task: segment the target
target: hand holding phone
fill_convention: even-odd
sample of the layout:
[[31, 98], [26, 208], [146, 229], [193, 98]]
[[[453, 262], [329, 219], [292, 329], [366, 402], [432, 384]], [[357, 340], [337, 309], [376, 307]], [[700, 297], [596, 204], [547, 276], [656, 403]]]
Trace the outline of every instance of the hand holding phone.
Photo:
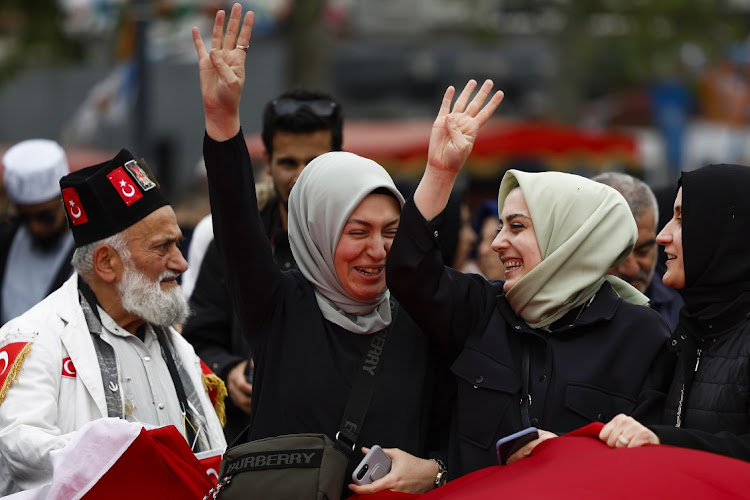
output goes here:
[[360, 485], [369, 484], [385, 476], [391, 469], [391, 460], [379, 445], [373, 445], [352, 474], [352, 479], [354, 483]]
[[498, 462], [502, 465], [506, 465], [508, 458], [525, 445], [539, 438], [538, 430], [534, 427], [530, 427], [523, 430], [499, 439], [496, 444], [496, 449], [498, 458]]

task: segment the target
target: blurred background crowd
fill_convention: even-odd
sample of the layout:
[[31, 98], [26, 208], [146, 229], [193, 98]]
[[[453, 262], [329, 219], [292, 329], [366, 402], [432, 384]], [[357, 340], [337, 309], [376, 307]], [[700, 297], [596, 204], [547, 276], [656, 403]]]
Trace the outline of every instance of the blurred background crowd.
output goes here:
[[[644, 179], [654, 189], [673, 185], [679, 173], [712, 162], [748, 163], [748, 113], [750, 109], [750, 0], [240, 0], [244, 8], [257, 12], [248, 67], [263, 70], [249, 75], [242, 104], [243, 126], [252, 156], [261, 156], [261, 110], [265, 102], [285, 89], [299, 86], [327, 90], [341, 103], [346, 116], [343, 148], [380, 161], [395, 179], [418, 180], [424, 167], [431, 121], [447, 85], [462, 87], [468, 78], [491, 78], [506, 94], [500, 110], [480, 134], [462, 180], [471, 214], [477, 213], [484, 199], [494, 197], [503, 173], [510, 167], [534, 171], [553, 169], [592, 175], [605, 171], [623, 171]], [[203, 120], [190, 27], [197, 24], [207, 36], [216, 10], [231, 6], [220, 0], [2, 0], [0, 14], [0, 155], [15, 142], [34, 137], [51, 138], [63, 144], [72, 170], [111, 158], [122, 146], [147, 159], [173, 203], [186, 234], [209, 211], [201, 155]], [[8, 216], [8, 205], [2, 197], [1, 217]]]

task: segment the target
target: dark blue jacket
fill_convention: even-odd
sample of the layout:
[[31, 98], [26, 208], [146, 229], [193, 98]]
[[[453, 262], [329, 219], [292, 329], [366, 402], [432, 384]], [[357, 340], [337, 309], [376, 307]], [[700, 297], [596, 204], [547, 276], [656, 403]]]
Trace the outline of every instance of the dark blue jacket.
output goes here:
[[654, 310], [625, 302], [616, 295], [607, 282], [602, 286], [589, 306], [575, 309], [553, 324], [549, 331], [532, 329], [514, 313], [504, 296], [501, 281], [488, 281], [478, 275], [466, 275], [444, 266], [438, 249], [439, 217], [428, 224], [411, 201], [403, 208], [399, 229], [387, 261], [387, 279], [390, 290], [412, 317], [443, 349], [458, 382], [457, 403], [454, 409], [451, 433], [449, 474], [451, 478], [497, 463], [495, 444], [498, 439], [523, 428], [521, 412], [524, 348], [528, 346], [529, 371], [528, 382], [531, 404], [529, 408], [530, 425], [560, 434], [573, 430], [594, 421], [606, 422], [620, 412], [632, 414], [645, 421], [657, 422], [670, 374], [666, 347], [669, 331], [663, 319]]

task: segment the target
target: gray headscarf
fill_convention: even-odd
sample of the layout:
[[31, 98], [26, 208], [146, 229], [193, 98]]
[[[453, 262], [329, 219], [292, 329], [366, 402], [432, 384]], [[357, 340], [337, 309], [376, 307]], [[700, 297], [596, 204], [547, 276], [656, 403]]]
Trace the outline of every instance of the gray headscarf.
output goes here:
[[317, 301], [324, 317], [350, 331], [361, 334], [370, 334], [381, 330], [391, 323], [391, 314], [388, 289], [368, 302], [356, 299], [346, 292], [339, 280], [334, 267], [334, 255], [342, 230], [351, 214], [367, 195], [379, 188], [385, 188], [392, 192], [402, 207], [404, 200], [386, 170], [374, 161], [346, 152], [331, 152], [319, 156], [310, 162], [302, 171], [289, 196], [289, 209], [288, 230], [291, 249], [297, 265], [304, 276], [314, 285]]

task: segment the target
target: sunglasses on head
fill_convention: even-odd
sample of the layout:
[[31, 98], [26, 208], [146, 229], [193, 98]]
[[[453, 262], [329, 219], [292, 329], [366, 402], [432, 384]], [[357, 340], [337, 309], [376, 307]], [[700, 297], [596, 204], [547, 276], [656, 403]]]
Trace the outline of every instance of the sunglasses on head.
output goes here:
[[54, 224], [57, 220], [57, 211], [54, 209], [48, 209], [32, 213], [20, 213], [19, 216], [22, 221], [26, 223], [29, 223], [33, 221], [43, 225], [49, 226]]
[[300, 100], [292, 98], [281, 98], [272, 101], [272, 109], [276, 115], [285, 116], [292, 115], [298, 112], [301, 108], [306, 108], [315, 115], [319, 117], [328, 117], [332, 116], [337, 107], [337, 103], [332, 101], [323, 99], [311, 100]]

